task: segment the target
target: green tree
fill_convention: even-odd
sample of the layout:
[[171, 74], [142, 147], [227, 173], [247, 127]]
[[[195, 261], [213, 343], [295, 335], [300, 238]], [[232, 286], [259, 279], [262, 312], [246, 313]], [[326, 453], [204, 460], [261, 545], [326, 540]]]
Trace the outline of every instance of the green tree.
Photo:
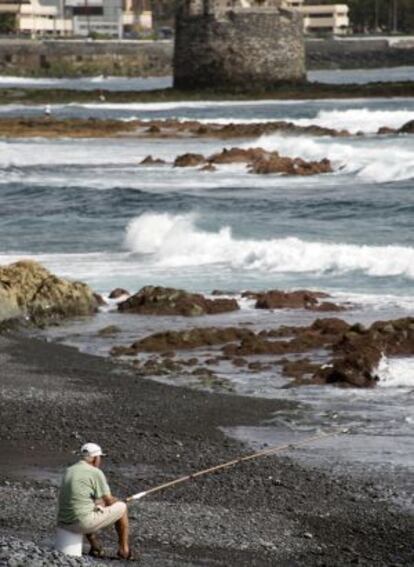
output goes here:
[[0, 33], [3, 34], [12, 33], [16, 31], [16, 24], [15, 15], [11, 13], [0, 13]]

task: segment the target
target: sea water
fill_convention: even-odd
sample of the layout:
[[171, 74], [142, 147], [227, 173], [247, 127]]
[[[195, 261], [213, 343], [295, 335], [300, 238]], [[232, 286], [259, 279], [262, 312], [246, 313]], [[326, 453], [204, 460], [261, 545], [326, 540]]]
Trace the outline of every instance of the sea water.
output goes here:
[[[208, 293], [217, 288], [238, 294], [245, 289], [323, 289], [339, 303], [351, 302], [352, 309], [340, 315], [349, 321], [369, 324], [373, 321], [413, 315], [414, 299], [413, 185], [414, 173], [414, 135], [377, 135], [379, 126], [398, 128], [414, 118], [414, 98], [308, 101], [196, 102], [120, 104], [97, 103], [52, 106], [52, 116], [110, 118], [122, 120], [163, 118], [190, 119], [223, 123], [287, 120], [303, 126], [312, 124], [351, 131], [351, 138], [271, 134], [252, 139], [225, 140], [205, 139], [170, 139], [147, 140], [130, 137], [109, 139], [13, 139], [0, 141], [0, 264], [27, 257], [36, 259], [61, 276], [83, 280], [105, 296], [116, 286], [135, 292], [146, 284], [168, 285]], [[218, 368], [239, 394], [285, 398], [300, 402], [300, 410], [279, 414], [263, 429], [232, 431], [236, 435], [258, 443], [300, 438], [317, 428], [352, 427], [353, 435], [297, 453], [307, 459], [321, 458], [331, 461], [406, 469], [414, 468], [414, 365], [412, 359], [383, 359], [379, 369], [380, 387], [367, 391], [312, 386], [286, 390], [286, 379], [275, 371], [253, 374], [235, 368]], [[238, 313], [197, 319], [155, 318], [119, 315], [110, 304], [93, 320], [72, 322], [47, 332], [49, 338], [75, 345], [88, 352], [107, 355], [112, 344], [127, 344], [155, 330], [202, 325], [248, 324], [258, 329], [287, 324], [310, 324], [316, 315], [301, 311], [258, 312], [247, 299]], [[207, 155], [231, 147], [259, 147], [285, 155], [315, 160], [330, 158], [335, 172], [309, 177], [249, 174], [244, 165], [221, 166], [213, 173], [192, 168], [173, 168], [171, 164], [143, 166], [139, 162], [149, 154], [172, 162], [177, 155], [190, 151]], [[0, 107], [0, 115], [42, 115], [43, 107], [8, 105]], [[121, 326], [121, 332], [113, 341], [96, 336], [99, 329], [111, 323]]]

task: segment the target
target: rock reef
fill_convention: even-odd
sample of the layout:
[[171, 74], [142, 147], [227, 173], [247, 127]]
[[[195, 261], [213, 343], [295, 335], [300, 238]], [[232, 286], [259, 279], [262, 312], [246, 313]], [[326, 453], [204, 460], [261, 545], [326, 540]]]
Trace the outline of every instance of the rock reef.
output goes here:
[[[282, 156], [276, 151], [269, 152], [261, 148], [252, 148], [246, 149], [233, 147], [229, 149], [224, 148], [222, 152], [214, 154], [206, 158], [202, 154], [190, 153], [183, 154], [177, 157], [174, 162], [174, 167], [192, 167], [203, 166], [201, 171], [215, 170], [215, 166], [220, 165], [246, 163], [250, 173], [261, 174], [270, 174], [274, 173], [292, 175], [310, 175], [333, 172], [333, 168], [331, 162], [326, 158], [319, 161], [307, 161], [300, 158], [293, 158]], [[152, 156], [148, 156], [147, 160]]]
[[239, 310], [238, 302], [232, 298], [209, 299], [200, 294], [190, 293], [183, 290], [158, 286], [145, 286], [137, 293], [118, 304], [119, 311], [126, 313], [133, 313], [145, 315], [182, 315], [187, 317], [194, 316], [199, 316], [209, 314], [217, 314]]

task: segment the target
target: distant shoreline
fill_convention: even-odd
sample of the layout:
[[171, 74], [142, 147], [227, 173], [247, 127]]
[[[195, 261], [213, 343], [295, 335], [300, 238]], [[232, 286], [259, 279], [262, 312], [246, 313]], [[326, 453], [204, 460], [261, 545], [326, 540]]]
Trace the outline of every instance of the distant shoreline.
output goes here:
[[212, 100], [301, 100], [371, 98], [406, 97], [414, 97], [414, 81], [392, 83], [382, 82], [363, 84], [350, 84], [342, 85], [306, 82], [294, 84], [286, 84], [276, 85], [274, 89], [265, 91], [243, 90], [195, 90], [181, 91], [173, 88], [145, 91], [115, 91], [103, 90], [99, 87], [95, 90], [47, 89], [8, 88], [0, 89], [0, 104], [38, 104], [107, 102], [105, 103], [162, 102]]

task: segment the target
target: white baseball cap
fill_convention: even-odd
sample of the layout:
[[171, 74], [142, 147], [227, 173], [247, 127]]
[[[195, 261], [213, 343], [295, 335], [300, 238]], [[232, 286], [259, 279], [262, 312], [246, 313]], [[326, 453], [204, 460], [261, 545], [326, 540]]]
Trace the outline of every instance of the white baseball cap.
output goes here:
[[105, 456], [101, 448], [98, 444], [92, 443], [87, 443], [82, 446], [80, 451], [83, 456], [96, 457], [101, 456]]

